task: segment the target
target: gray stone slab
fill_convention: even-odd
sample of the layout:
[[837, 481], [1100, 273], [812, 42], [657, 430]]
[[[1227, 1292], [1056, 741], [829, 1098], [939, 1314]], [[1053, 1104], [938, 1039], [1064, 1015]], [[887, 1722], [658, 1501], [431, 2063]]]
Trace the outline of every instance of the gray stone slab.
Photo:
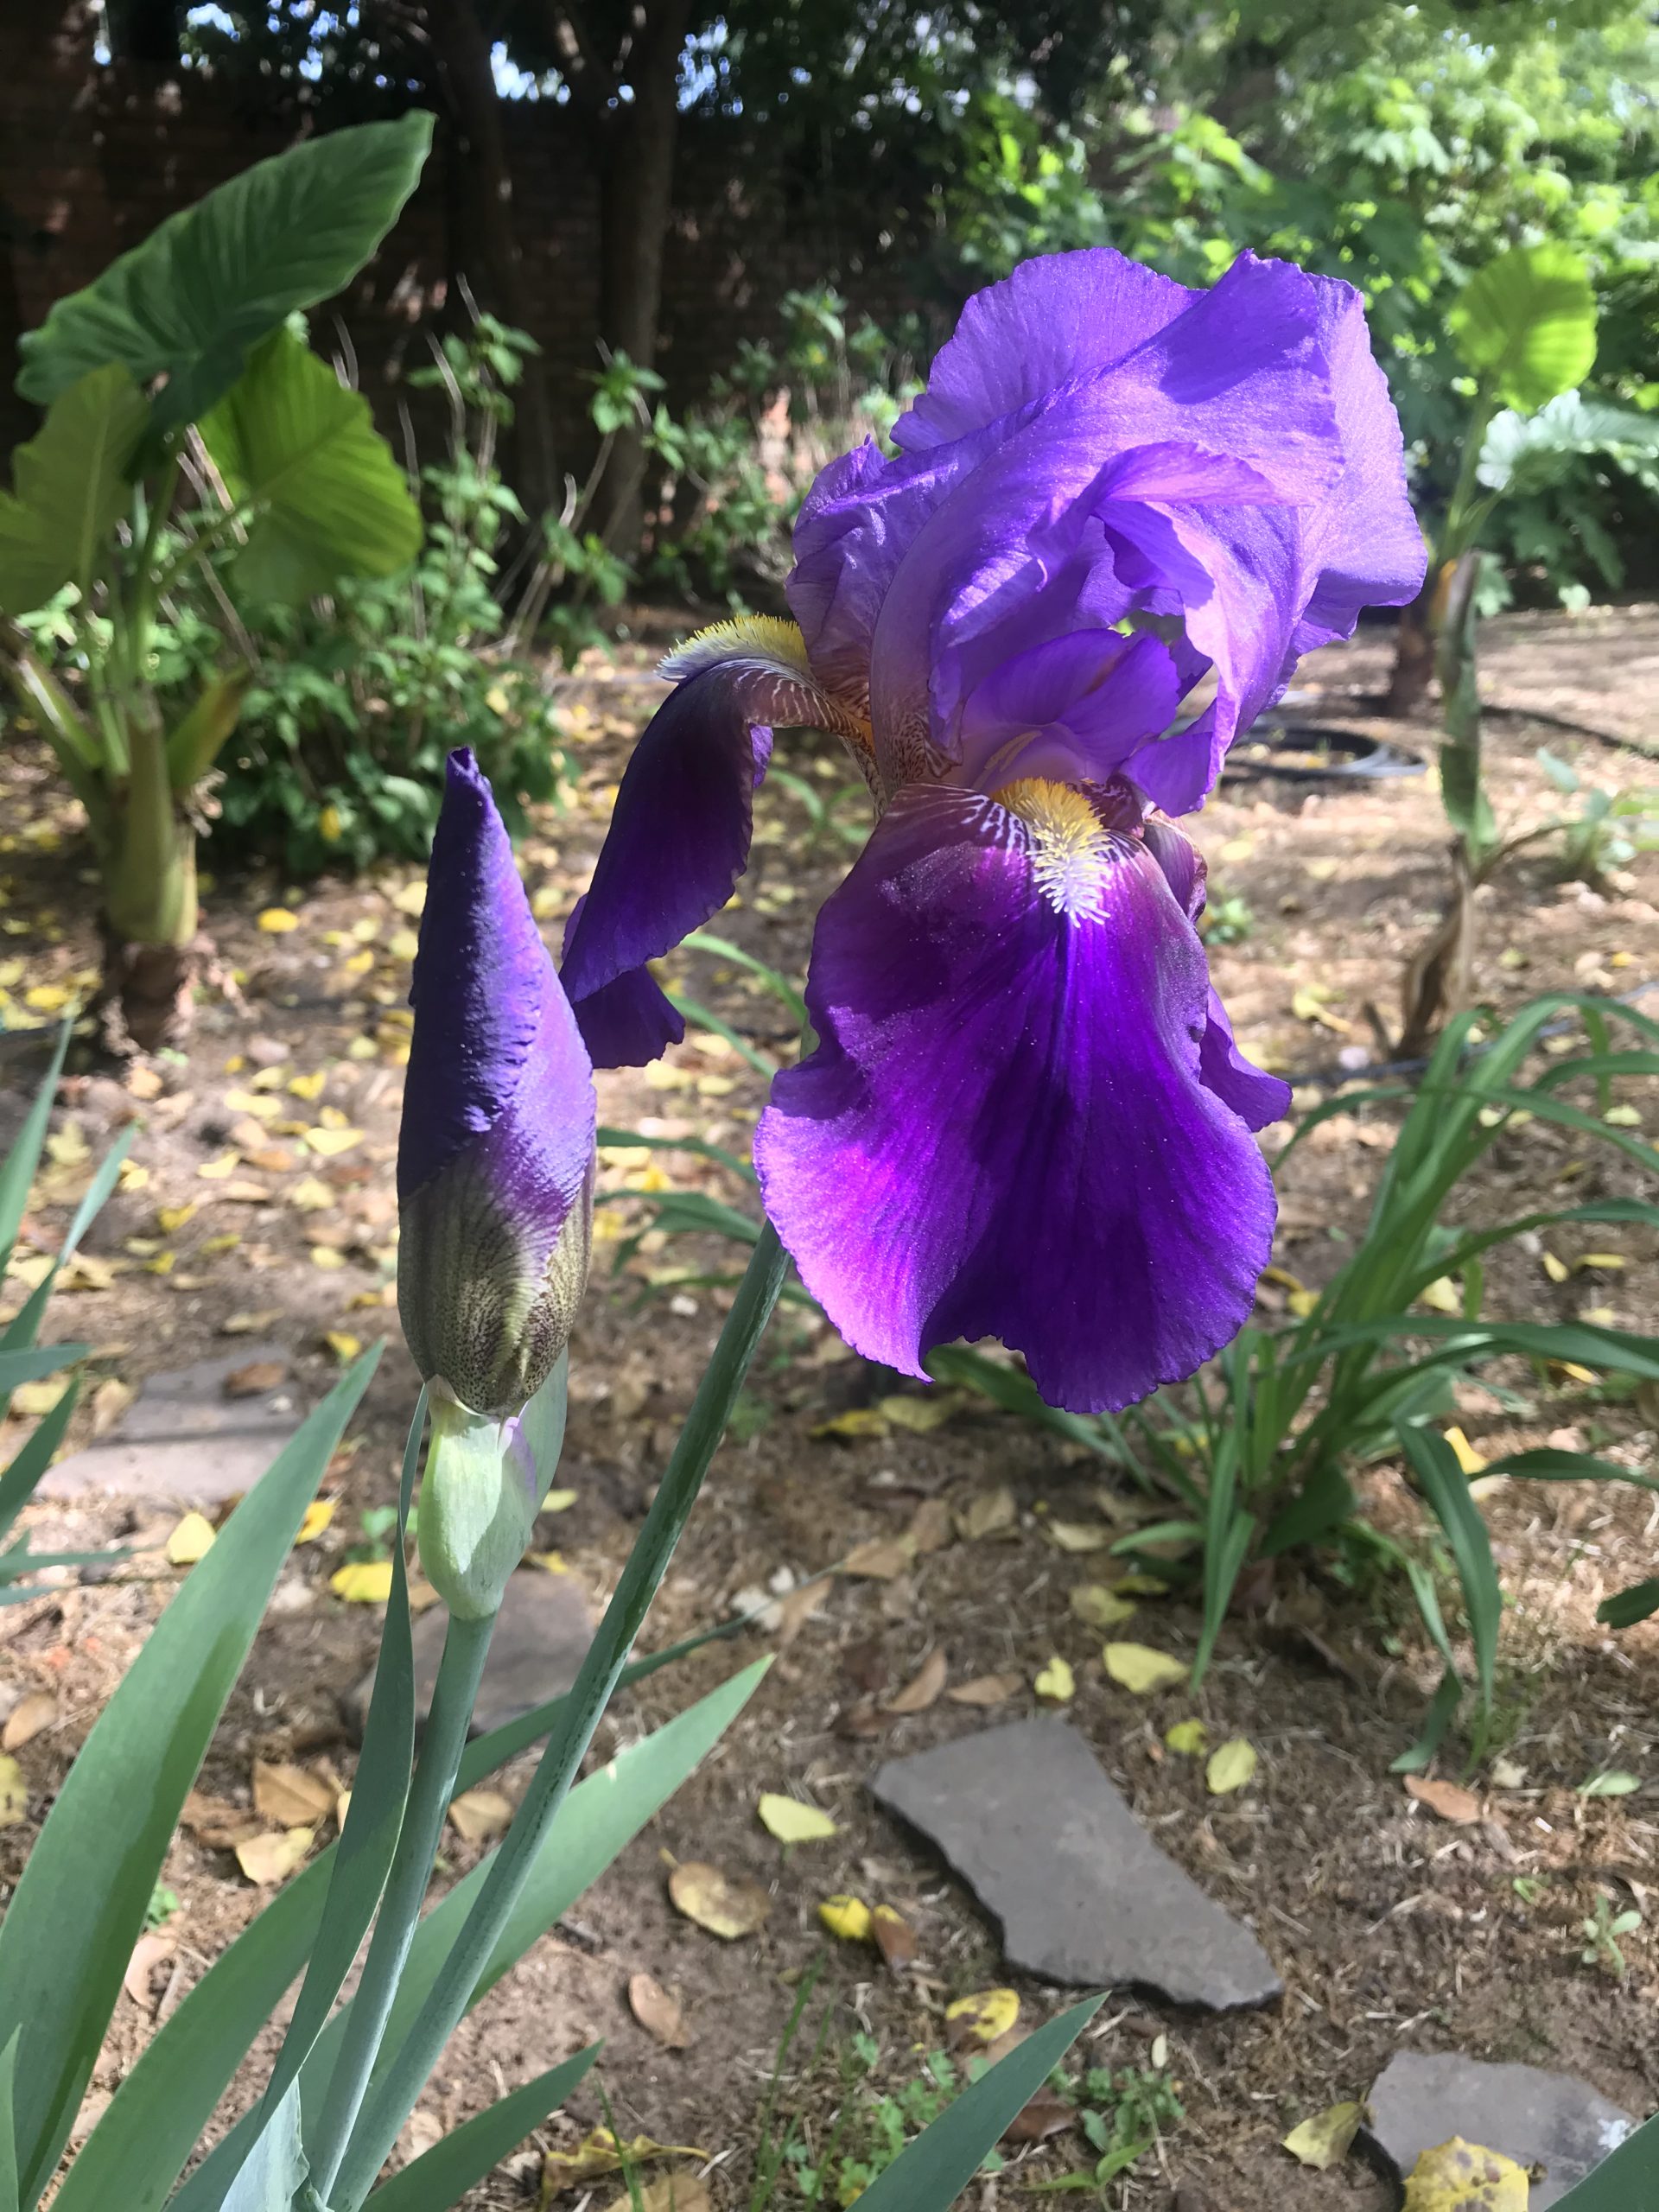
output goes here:
[[[249, 1342], [228, 1354], [148, 1378], [133, 1403], [106, 1435], [49, 1469], [38, 1488], [42, 1497], [63, 1498], [98, 1494], [213, 1504], [245, 1492], [261, 1477], [300, 1425], [305, 1408], [289, 1370], [289, 1354], [280, 1344]], [[251, 1365], [268, 1363], [283, 1367], [283, 1382], [257, 1395], [226, 1395], [226, 1377]]]
[[[493, 1637], [471, 1724], [472, 1734], [486, 1733], [571, 1688], [592, 1638], [593, 1624], [582, 1589], [575, 1575], [553, 1575], [540, 1568], [522, 1568], [510, 1577]], [[448, 1616], [436, 1605], [417, 1618], [413, 1631], [417, 1719], [423, 1721], [429, 1707]], [[372, 1669], [342, 1699], [343, 1715], [354, 1734], [361, 1735], [373, 1681]]]
[[1573, 2077], [1518, 2064], [1497, 2064], [1452, 2054], [1396, 2053], [1370, 2091], [1371, 2136], [1403, 2180], [1422, 2152], [1457, 2137], [1542, 2171], [1529, 2197], [1531, 2212], [1545, 2212], [1624, 2139], [1637, 2124], [1631, 2116]]
[[930, 1838], [1001, 1924], [1007, 1961], [1054, 1981], [1094, 1986], [1134, 1984], [1154, 1988], [1173, 2001], [1219, 2010], [1264, 2004], [1281, 1993], [1282, 1985], [1255, 1935], [1213, 1901], [1156, 1847], [1076, 1731], [1061, 1719], [1040, 1717], [982, 1732], [882, 1766], [871, 1784], [880, 1802]]

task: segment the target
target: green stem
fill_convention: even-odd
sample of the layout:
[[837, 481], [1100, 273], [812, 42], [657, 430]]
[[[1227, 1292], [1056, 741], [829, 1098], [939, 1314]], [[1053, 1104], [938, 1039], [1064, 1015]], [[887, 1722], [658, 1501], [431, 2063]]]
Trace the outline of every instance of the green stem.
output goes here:
[[789, 1262], [769, 1222], [764, 1226], [653, 1503], [543, 1758], [472, 1910], [404, 2044], [370, 2092], [328, 2201], [353, 2211], [363, 2202], [508, 1924], [517, 1898], [563, 1803], [678, 1541], [783, 1286]]
[[143, 681], [161, 588], [154, 569], [162, 534], [171, 514], [181, 469], [181, 455], [176, 448], [168, 456], [155, 499], [149, 505], [142, 537], [137, 543], [132, 607], [128, 639], [128, 683], [136, 694]]
[[164, 738], [152, 702], [147, 702], [130, 723], [130, 772], [114, 857], [105, 886], [108, 919], [118, 937], [135, 944], [188, 945], [197, 933], [197, 912], [194, 833], [175, 810]]
[[340, 2056], [331, 2078], [316, 2140], [308, 2147], [312, 2183], [319, 2199], [327, 2202], [364, 2101], [432, 1872], [496, 1618], [492, 1614], [476, 1621], [451, 1617], [407, 1808], [359, 1983], [347, 2013]]

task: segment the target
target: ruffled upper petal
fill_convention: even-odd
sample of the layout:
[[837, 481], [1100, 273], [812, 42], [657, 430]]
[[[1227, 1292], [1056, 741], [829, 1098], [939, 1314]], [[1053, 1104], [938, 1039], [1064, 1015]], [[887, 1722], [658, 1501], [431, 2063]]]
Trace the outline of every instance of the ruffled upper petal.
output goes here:
[[931, 364], [927, 389], [893, 428], [893, 442], [903, 451], [916, 451], [951, 441], [991, 424], [1069, 380], [1109, 368], [1181, 314], [1198, 295], [1176, 282], [1108, 249], [1090, 249], [1031, 259], [968, 301], [955, 332]]
[[915, 1374], [931, 1345], [991, 1334], [1024, 1351], [1037, 1386], [1051, 1402], [1084, 1412], [1120, 1407], [1191, 1372], [1243, 1324], [1270, 1247], [1274, 1211], [1271, 1177], [1242, 1119], [1205, 1084], [1199, 1061], [1210, 1000], [1204, 952], [1160, 867], [1136, 835], [1054, 786], [1032, 785], [1021, 815], [969, 791], [913, 789], [899, 796], [819, 922], [806, 995], [820, 1045], [779, 1078], [756, 1134], [756, 1159], [767, 1210], [810, 1289], [851, 1344], [867, 1356]]
[[1245, 253], [1211, 291], [1191, 292], [1102, 250], [1033, 261], [969, 303], [922, 397], [898, 425], [895, 461], [867, 448], [826, 470], [802, 512], [791, 594], [819, 677], [839, 686], [868, 685], [883, 788], [959, 766], [957, 715], [999, 661], [1061, 635], [1068, 603], [1109, 626], [1126, 614], [1174, 617], [1185, 628], [1187, 661], [1216, 666], [1217, 696], [1197, 733], [1147, 740], [1147, 783], [1166, 805], [1198, 804], [1234, 737], [1277, 693], [1302, 651], [1351, 632], [1360, 607], [1408, 600], [1421, 583], [1424, 554], [1405, 493], [1399, 428], [1352, 288]]

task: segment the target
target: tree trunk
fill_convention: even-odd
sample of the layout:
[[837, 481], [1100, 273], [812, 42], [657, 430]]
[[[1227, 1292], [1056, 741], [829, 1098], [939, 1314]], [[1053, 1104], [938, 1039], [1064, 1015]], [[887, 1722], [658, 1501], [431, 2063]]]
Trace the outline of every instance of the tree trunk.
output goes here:
[[181, 67], [180, 23], [182, 10], [177, 0], [111, 0], [105, 12], [111, 60], [170, 72]]
[[[643, 369], [655, 365], [664, 253], [672, 198], [679, 64], [690, 12], [690, 0], [657, 0], [649, 11], [627, 70], [634, 97], [608, 118], [601, 168], [601, 333], [606, 343]], [[637, 552], [641, 534], [646, 455], [639, 432], [626, 429], [617, 435], [602, 500], [601, 526], [612, 550], [630, 559]]]
[[[526, 320], [522, 259], [515, 223], [511, 168], [492, 60], [492, 41], [471, 0], [443, 0], [427, 11], [446, 98], [462, 142], [462, 200], [472, 218], [467, 228], [478, 238], [486, 305], [505, 323], [524, 328]], [[538, 357], [527, 359], [515, 395], [515, 487], [532, 518], [558, 504], [560, 482], [545, 375]]]

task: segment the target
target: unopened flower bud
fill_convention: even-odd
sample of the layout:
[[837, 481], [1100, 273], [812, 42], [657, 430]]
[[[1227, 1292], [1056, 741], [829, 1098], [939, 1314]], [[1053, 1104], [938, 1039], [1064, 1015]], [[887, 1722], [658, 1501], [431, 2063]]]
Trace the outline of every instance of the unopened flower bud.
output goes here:
[[411, 995], [415, 1015], [397, 1166], [401, 1222], [397, 1299], [405, 1337], [422, 1376], [471, 1414], [500, 1419], [518, 1413], [546, 1381], [564, 1349], [586, 1282], [590, 1256], [595, 1108], [590, 1063], [514, 866], [511, 842], [470, 750], [449, 755], [445, 798], [435, 838]]

